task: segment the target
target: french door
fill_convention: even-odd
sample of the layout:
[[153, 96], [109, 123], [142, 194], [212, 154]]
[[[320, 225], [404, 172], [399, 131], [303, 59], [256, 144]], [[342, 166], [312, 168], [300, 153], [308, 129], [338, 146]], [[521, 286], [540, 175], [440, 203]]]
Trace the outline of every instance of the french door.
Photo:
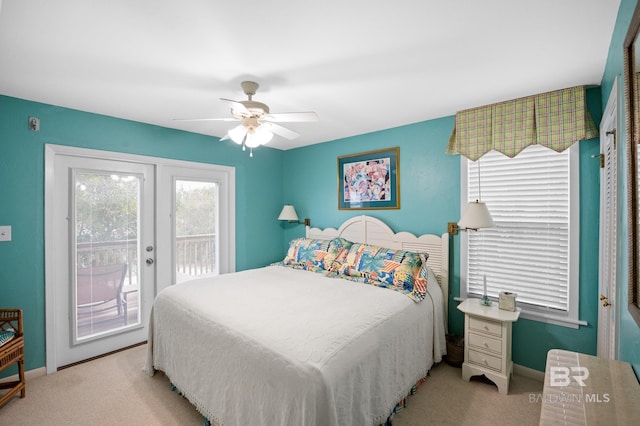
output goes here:
[[54, 167], [54, 192], [56, 201], [53, 210], [55, 250], [54, 254], [55, 272], [54, 306], [55, 310], [56, 368], [146, 340], [149, 313], [154, 294], [155, 271], [154, 214], [155, 199], [154, 166], [149, 164], [66, 155], [56, 156]]
[[233, 168], [181, 162], [161, 166], [158, 171], [157, 183], [160, 188], [157, 207], [157, 243], [160, 248], [157, 269], [158, 277], [156, 288], [158, 292], [170, 285], [198, 277], [213, 276], [235, 271], [235, 201], [234, 196], [235, 180]]
[[52, 145], [47, 145], [45, 151], [45, 265], [46, 305], [46, 373], [54, 373], [60, 367], [147, 340], [151, 307], [155, 295], [166, 287], [185, 280], [235, 271], [235, 169], [230, 167]]

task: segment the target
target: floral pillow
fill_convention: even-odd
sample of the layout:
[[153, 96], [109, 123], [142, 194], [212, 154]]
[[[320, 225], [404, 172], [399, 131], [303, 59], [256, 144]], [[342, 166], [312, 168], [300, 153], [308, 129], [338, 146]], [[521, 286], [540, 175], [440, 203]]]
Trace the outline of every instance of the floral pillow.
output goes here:
[[409, 295], [413, 300], [418, 301], [424, 299], [426, 292], [426, 274], [422, 277], [421, 270], [428, 257], [426, 253], [421, 254], [402, 250], [397, 250], [358, 243], [352, 245], [345, 261], [337, 272], [341, 273], [345, 277], [349, 277], [353, 280], [391, 289]]
[[324, 269], [331, 272], [332, 271], [338, 270], [346, 259], [348, 253], [353, 243], [343, 238], [339, 237], [331, 240], [330, 242], [327, 255], [324, 259], [323, 265]]
[[270, 264], [272, 266], [284, 266], [289, 268], [302, 270], [319, 273], [325, 274], [327, 273], [323, 268], [316, 266], [311, 263], [303, 263], [305, 262], [298, 263], [294, 263], [286, 264], [282, 261]]
[[422, 264], [417, 275], [414, 279], [413, 289], [410, 296], [413, 300], [419, 301], [425, 298], [427, 290], [427, 285], [429, 274], [429, 269], [427, 265], [427, 255], [421, 255], [422, 259]]
[[282, 263], [287, 266], [304, 264], [317, 267], [324, 269], [324, 260], [328, 253], [330, 240], [326, 240], [302, 238], [291, 240], [287, 254]]

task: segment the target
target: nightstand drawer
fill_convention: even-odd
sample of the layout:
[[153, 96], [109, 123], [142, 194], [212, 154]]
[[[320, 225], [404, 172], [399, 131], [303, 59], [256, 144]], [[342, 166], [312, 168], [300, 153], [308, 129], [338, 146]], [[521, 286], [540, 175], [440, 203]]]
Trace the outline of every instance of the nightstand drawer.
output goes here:
[[485, 335], [481, 335], [473, 333], [469, 333], [469, 341], [468, 343], [470, 347], [475, 347], [483, 350], [487, 350], [497, 354], [499, 356], [502, 352], [502, 341], [499, 339], [492, 338]]
[[476, 317], [470, 316], [469, 319], [469, 329], [485, 333], [491, 334], [498, 337], [502, 337], [502, 324], [499, 322], [482, 319]]
[[479, 365], [483, 367], [492, 369], [501, 372], [502, 367], [502, 359], [499, 357], [493, 356], [480, 352], [470, 349], [468, 350], [469, 362], [471, 363]]

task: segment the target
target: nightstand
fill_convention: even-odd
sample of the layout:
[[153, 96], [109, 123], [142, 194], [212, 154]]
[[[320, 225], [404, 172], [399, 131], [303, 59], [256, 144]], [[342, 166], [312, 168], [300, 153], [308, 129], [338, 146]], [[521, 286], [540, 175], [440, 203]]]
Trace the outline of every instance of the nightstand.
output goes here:
[[518, 320], [520, 313], [519, 307], [513, 312], [499, 309], [495, 301], [492, 306], [485, 306], [480, 304], [480, 299], [468, 298], [458, 305], [458, 309], [465, 313], [465, 338], [464, 361], [462, 368], [462, 378], [468, 382], [472, 376], [483, 375], [496, 384], [500, 393], [508, 394], [509, 381], [513, 371], [511, 338], [512, 334], [512, 323]]

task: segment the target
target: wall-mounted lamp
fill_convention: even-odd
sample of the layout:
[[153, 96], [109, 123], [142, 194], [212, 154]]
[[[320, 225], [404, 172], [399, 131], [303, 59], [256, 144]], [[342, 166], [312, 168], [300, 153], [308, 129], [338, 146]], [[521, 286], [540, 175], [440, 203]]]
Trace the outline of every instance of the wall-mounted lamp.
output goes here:
[[310, 219], [305, 217], [304, 222], [299, 221], [299, 219], [294, 207], [291, 205], [284, 205], [284, 206], [277, 220], [285, 220], [289, 222], [287, 223], [292, 223], [303, 224], [306, 226], [310, 226]]
[[474, 202], [470, 202], [468, 205], [466, 210], [458, 223], [452, 222], [448, 222], [448, 233], [452, 235], [457, 235], [460, 230], [465, 231], [472, 230], [476, 231], [481, 228], [485, 228], [494, 227], [495, 225], [486, 204], [477, 200]]
[[[474, 202], [470, 202], [467, 207], [462, 217], [458, 223], [450, 222], [448, 224], [448, 233], [451, 235], [457, 235], [459, 230], [466, 231], [472, 230], [477, 231], [482, 228], [489, 228], [495, 226], [494, 222], [488, 209], [485, 203], [478, 200]], [[490, 306], [492, 303], [487, 294], [486, 274], [484, 274], [483, 281], [483, 295], [480, 303], [486, 306]]]

